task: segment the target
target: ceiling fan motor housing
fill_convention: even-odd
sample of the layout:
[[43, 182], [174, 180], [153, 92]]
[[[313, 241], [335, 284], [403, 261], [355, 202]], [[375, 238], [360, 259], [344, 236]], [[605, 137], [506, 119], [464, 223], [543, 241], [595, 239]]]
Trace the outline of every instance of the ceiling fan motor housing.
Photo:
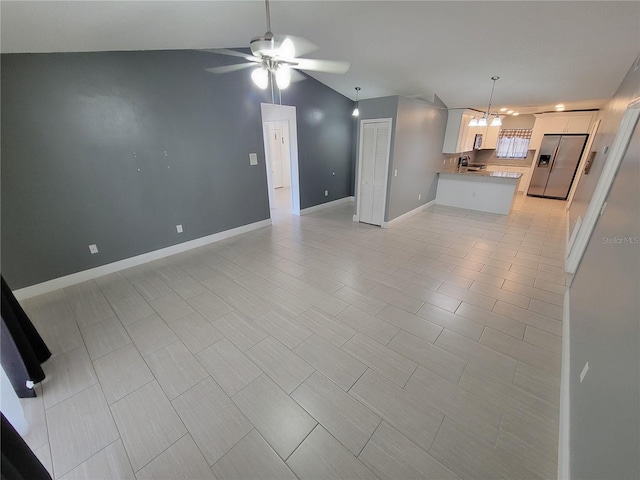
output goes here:
[[273, 34], [270, 32], [268, 32], [263, 35], [253, 38], [250, 43], [250, 48], [253, 55], [259, 57], [272, 57], [276, 55], [279, 48], [280, 47], [279, 42], [276, 41]]

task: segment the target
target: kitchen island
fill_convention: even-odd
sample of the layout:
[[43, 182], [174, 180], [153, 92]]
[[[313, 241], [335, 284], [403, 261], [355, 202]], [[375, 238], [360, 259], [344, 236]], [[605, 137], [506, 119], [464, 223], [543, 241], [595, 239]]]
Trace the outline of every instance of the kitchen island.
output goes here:
[[511, 172], [496, 172], [480, 171], [448, 170], [437, 172], [439, 176], [436, 197], [436, 204], [499, 214], [508, 214], [512, 207], [522, 173]]

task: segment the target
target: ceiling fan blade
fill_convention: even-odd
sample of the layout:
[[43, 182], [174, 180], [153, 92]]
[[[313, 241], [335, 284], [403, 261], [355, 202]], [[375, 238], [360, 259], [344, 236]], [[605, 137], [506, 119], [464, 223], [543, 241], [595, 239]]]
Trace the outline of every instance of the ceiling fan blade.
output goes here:
[[291, 83], [293, 83], [301, 81], [306, 80], [307, 77], [301, 73], [292, 68], [290, 71], [291, 80]]
[[350, 66], [349, 62], [340, 61], [324, 60], [310, 59], [296, 58], [294, 61], [298, 64], [292, 66], [297, 69], [332, 73], [341, 74], [345, 73], [349, 70]]
[[[277, 42], [282, 45], [287, 39], [293, 44], [293, 52], [286, 52], [283, 56], [281, 51], [282, 58], [288, 59], [293, 58], [297, 56], [302, 56], [310, 53], [318, 49], [316, 45], [304, 38], [291, 35], [275, 35], [274, 37]], [[285, 47], [285, 51], [287, 50]]]
[[229, 65], [210, 68], [204, 69], [210, 73], [219, 74], [228, 73], [236, 71], [241, 70], [255, 66], [255, 63], [252, 62], [248, 63], [242, 63]]
[[225, 48], [220, 48], [218, 49], [210, 49], [200, 50], [205, 52], [226, 55], [239, 57], [251, 62], [260, 62], [261, 59], [252, 55]]

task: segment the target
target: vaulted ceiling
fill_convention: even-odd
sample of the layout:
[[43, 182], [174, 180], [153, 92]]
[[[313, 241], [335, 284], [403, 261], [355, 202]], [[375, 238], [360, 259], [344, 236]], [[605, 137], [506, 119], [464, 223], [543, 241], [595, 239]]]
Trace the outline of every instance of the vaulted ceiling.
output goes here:
[[[362, 87], [360, 98], [400, 95], [431, 99], [435, 93], [451, 108], [468, 107], [485, 108], [491, 89], [491, 76], [499, 74], [493, 105], [514, 107], [524, 113], [549, 110], [557, 103], [564, 103], [568, 109], [598, 107], [611, 97], [640, 51], [640, 1], [318, 1], [271, 1], [272, 31], [305, 37], [319, 47], [310, 57], [349, 61], [352, 67], [345, 75], [313, 74], [315, 78], [348, 97], [355, 98], [355, 86]], [[218, 47], [246, 47], [250, 39], [265, 32], [265, 10], [263, 1], [3, 1], [1, 5], [1, 52], [6, 53], [178, 49], [202, 49]], [[234, 75], [250, 74], [245, 70]]]

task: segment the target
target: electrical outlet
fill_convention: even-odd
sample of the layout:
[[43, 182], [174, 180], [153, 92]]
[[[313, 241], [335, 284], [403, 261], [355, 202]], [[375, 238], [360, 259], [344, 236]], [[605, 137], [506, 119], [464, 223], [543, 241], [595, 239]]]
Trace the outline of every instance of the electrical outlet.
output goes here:
[[327, 197], [329, 193], [327, 189], [326, 191], [325, 189], [324, 196]]
[[183, 228], [181, 224], [177, 225], [176, 226], [177, 233], [183, 233]]
[[418, 194], [418, 200], [421, 200], [421, 194]]
[[96, 254], [98, 253], [98, 249], [96, 244], [92, 244], [88, 246], [91, 254]]
[[394, 175], [396, 178], [398, 174], [398, 170], [396, 168], [394, 171]]
[[258, 165], [257, 153], [250, 153], [249, 155], [250, 165]]

